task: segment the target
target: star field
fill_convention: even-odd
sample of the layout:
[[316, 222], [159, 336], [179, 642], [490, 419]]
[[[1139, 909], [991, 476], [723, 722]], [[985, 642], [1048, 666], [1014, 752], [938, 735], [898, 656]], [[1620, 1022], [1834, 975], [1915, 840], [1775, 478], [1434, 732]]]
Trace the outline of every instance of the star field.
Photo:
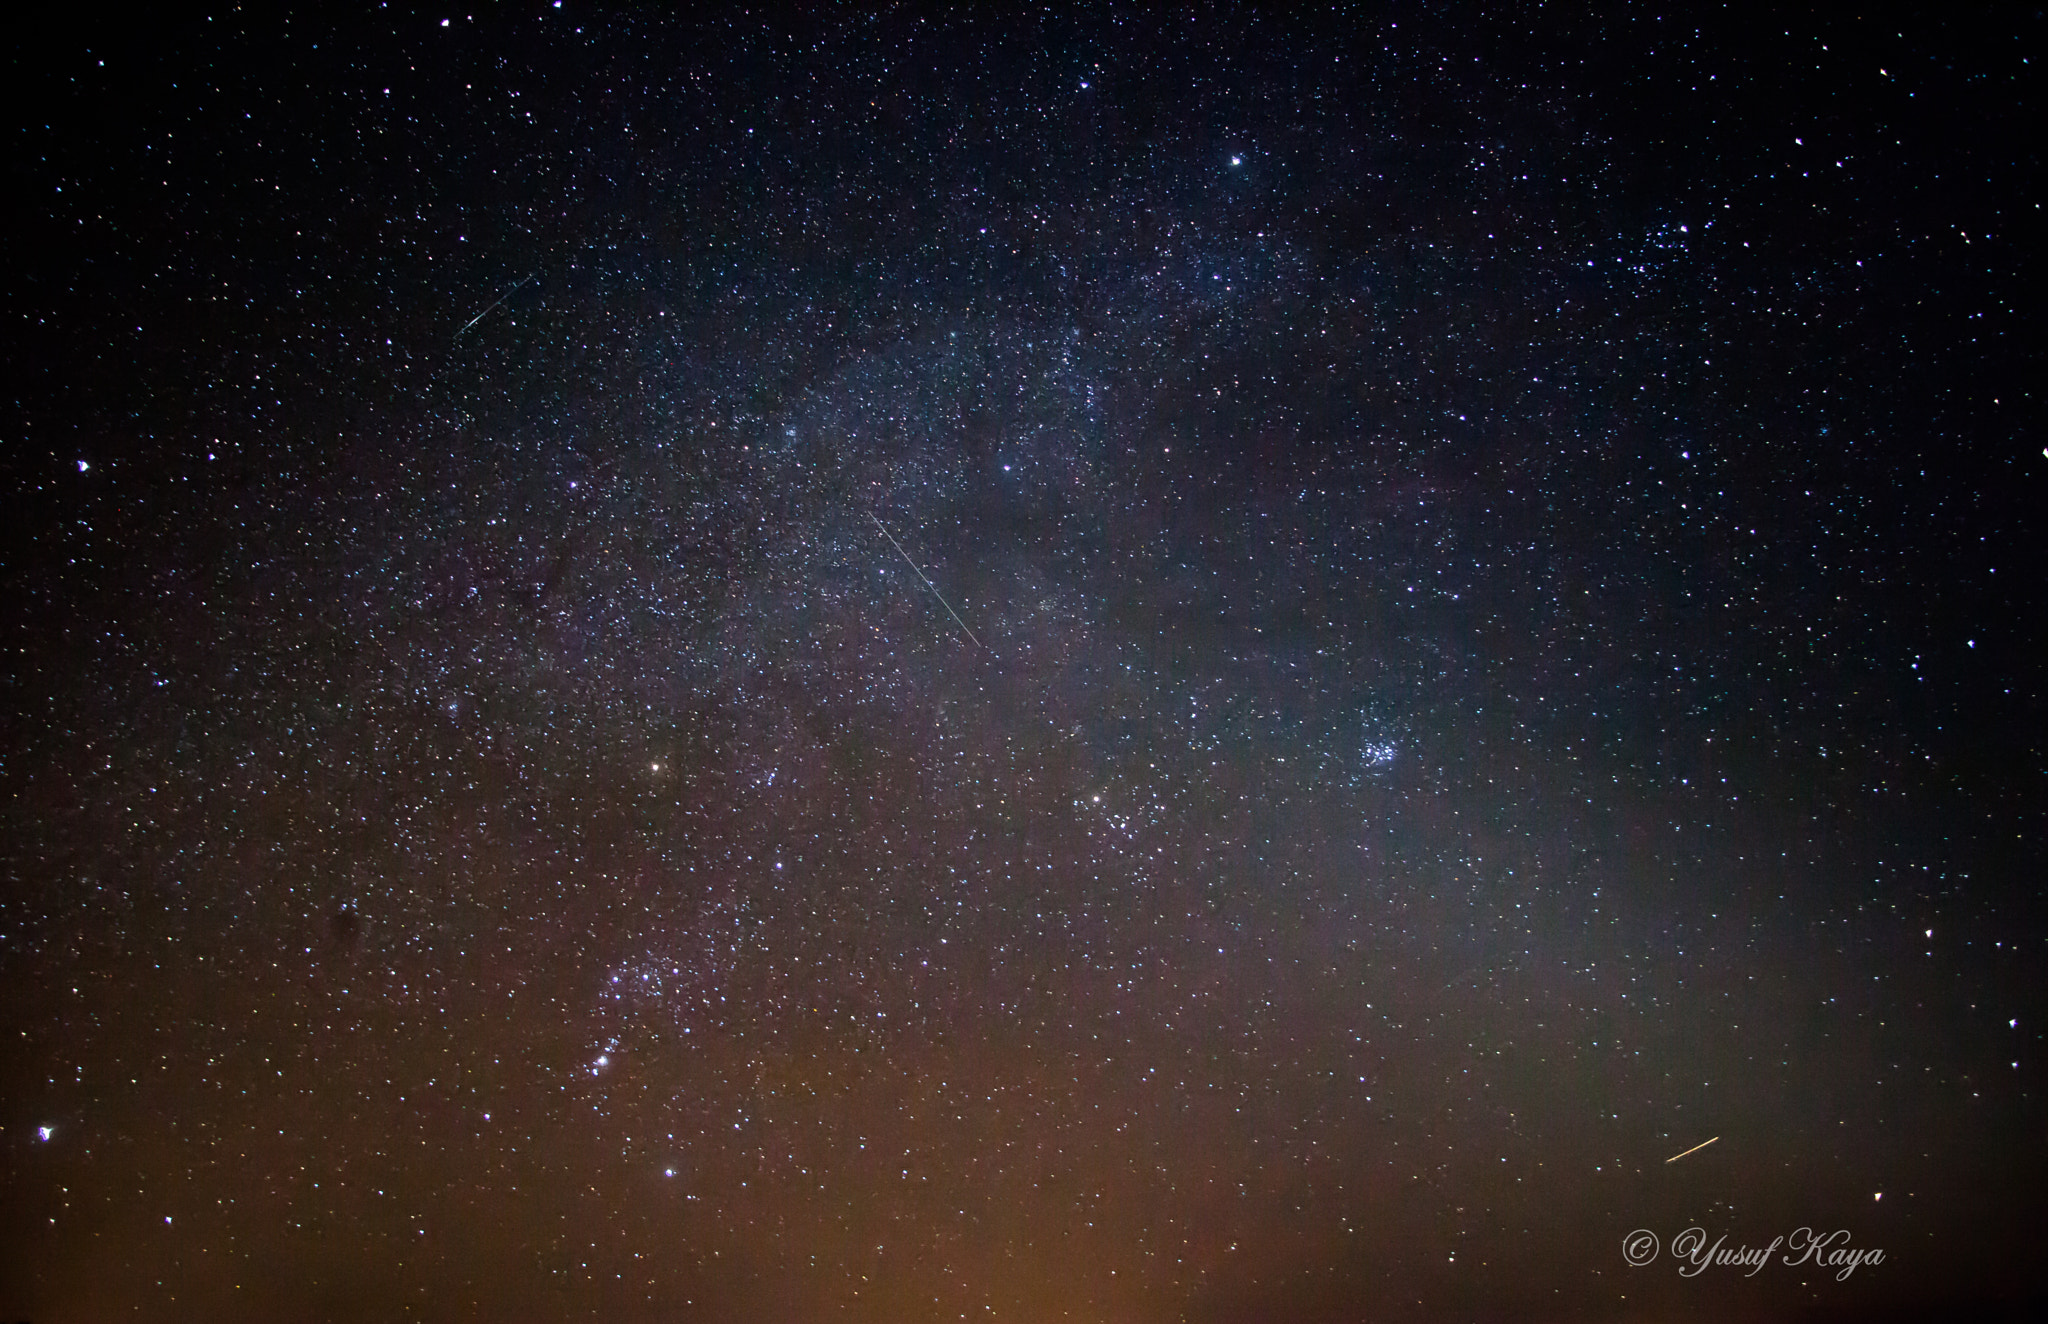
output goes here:
[[[617, 13], [568, 4], [467, 13], [207, 14], [126, 30], [55, 18], [17, 36], [1, 458], [9, 501], [0, 782], [0, 1317], [31, 1319], [1151, 1320], [1849, 1317], [2022, 1306], [2041, 1187], [2042, 774], [2039, 401], [2023, 312], [2036, 285], [2038, 17], [1744, 22], [1728, 14], [1074, 9]], [[1808, 1225], [1884, 1251], [1859, 1270], [1630, 1267], [1622, 1239], [1698, 1226], [1754, 1247]]]

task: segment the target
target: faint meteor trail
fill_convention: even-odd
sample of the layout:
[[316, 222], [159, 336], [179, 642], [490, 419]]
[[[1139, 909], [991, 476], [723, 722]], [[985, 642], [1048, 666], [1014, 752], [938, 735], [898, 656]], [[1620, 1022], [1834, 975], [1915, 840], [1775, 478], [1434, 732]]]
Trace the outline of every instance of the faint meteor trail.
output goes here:
[[1718, 1136], [1708, 1140], [1666, 1160], [1667, 1165], [1675, 1162], [1714, 1143], [1720, 1138]]
[[970, 628], [908, 555], [901, 545], [871, 511], [870, 518], [929, 589], [977, 648], [985, 648]]
[[537, 270], [513, 286], [482, 310], [459, 330], [452, 339], [458, 339], [461, 335], [474, 326], [486, 315], [500, 305], [514, 293], [539, 275]]

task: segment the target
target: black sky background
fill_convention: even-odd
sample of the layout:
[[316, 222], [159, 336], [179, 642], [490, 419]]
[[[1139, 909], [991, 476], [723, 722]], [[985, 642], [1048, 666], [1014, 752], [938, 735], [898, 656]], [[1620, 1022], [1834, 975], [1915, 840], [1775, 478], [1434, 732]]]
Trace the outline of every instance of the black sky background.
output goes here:
[[[1201, 1319], [1844, 1317], [2028, 1301], [2040, 1184], [2041, 474], [2033, 311], [2039, 246], [2038, 11], [1876, 17], [1469, 10], [593, 11], [40, 18], [12, 37], [3, 467], [7, 491], [0, 919], [0, 1316], [30, 1318]], [[1622, 1237], [1698, 1226], [1751, 1246], [1811, 1225], [1885, 1252], [1852, 1276], [1625, 1264]]]

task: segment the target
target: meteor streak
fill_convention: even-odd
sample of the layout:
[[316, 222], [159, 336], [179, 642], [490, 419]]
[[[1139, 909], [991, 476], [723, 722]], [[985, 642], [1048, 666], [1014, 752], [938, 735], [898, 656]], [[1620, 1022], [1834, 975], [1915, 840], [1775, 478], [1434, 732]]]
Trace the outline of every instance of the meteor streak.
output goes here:
[[932, 593], [941, 603], [971, 641], [979, 648], [984, 647], [959, 615], [943, 597], [922, 570], [911, 559], [899, 543], [871, 511], [871, 519]]
[[520, 288], [529, 283], [538, 275], [537, 270], [516, 284], [483, 309], [457, 332], [454, 339], [458, 339], [464, 333], [478, 323], [486, 315], [501, 304]]
[[1675, 1162], [1714, 1143], [1720, 1138], [1716, 1136], [1666, 1160], [1667, 1165]]

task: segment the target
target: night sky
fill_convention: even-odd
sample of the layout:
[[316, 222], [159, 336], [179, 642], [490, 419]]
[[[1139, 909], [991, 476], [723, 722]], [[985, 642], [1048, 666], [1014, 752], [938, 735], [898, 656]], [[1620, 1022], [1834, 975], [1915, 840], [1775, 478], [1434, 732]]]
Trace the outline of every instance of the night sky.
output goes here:
[[[575, 3], [463, 12], [202, 13], [126, 27], [57, 12], [11, 30], [0, 342], [0, 1315], [10, 1320], [1283, 1321], [1865, 1317], [2038, 1298], [2048, 1141], [2043, 1103], [2044, 443], [2030, 313], [2039, 297], [2042, 15], [1937, 5], [1915, 20], [1532, 6], [1358, 8], [1309, 18], [1223, 7], [599, 13]], [[1688, 1266], [1674, 1242], [1692, 1227], [1734, 1249], [1813, 1228], [1882, 1262]], [[1633, 1229], [1665, 1249], [1631, 1268]]]

